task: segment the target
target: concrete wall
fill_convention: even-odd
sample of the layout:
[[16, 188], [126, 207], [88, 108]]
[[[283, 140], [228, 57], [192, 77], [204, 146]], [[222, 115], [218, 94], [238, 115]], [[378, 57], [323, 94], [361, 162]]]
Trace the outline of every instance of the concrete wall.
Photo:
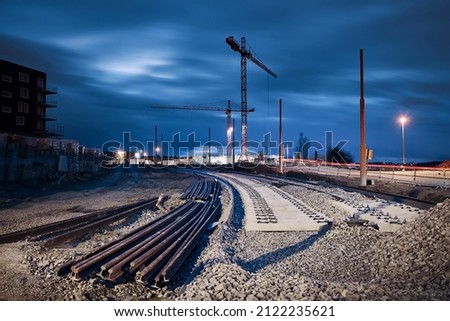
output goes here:
[[91, 150], [79, 145], [78, 141], [70, 140], [52, 139], [28, 137], [8, 134], [0, 134], [0, 182], [10, 182], [23, 181], [35, 179], [52, 179], [64, 173], [71, 174], [82, 172], [98, 173], [101, 161], [102, 155], [98, 150]]

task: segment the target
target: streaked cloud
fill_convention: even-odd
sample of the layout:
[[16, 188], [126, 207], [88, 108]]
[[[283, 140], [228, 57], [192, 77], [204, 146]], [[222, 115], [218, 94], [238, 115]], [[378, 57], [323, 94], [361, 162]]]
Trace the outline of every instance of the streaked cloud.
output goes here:
[[[241, 36], [246, 36], [248, 48], [280, 77], [275, 80], [249, 61], [247, 66], [248, 86], [248, 105], [257, 109], [249, 118], [249, 139], [260, 140], [266, 131], [277, 133], [278, 115], [278, 98], [284, 101], [285, 138], [295, 140], [300, 130], [313, 139], [323, 139], [325, 131], [334, 130], [336, 137], [348, 140], [352, 154], [358, 156], [359, 124], [359, 49], [364, 48], [368, 144], [374, 146], [379, 159], [399, 157], [394, 137], [398, 136], [398, 126], [394, 119], [403, 112], [412, 116], [407, 133], [409, 139], [408, 154], [417, 159], [450, 158], [450, 44], [448, 40], [450, 3], [442, 0], [418, 1], [367, 1], [263, 0], [255, 3], [236, 0], [216, 2], [206, 0], [184, 1], [135, 0], [131, 1], [58, 1], [4, 0], [0, 14], [0, 57], [21, 64], [47, 72], [50, 84], [59, 87], [57, 115], [60, 123], [66, 127], [66, 135], [88, 146], [100, 146], [104, 141], [121, 138], [123, 131], [132, 131], [135, 139], [152, 140], [154, 125], [168, 138], [175, 132], [188, 133], [195, 130], [199, 139], [206, 140], [207, 128], [212, 127], [216, 139], [225, 141], [225, 117], [220, 113], [151, 110], [150, 105], [183, 105], [222, 104], [227, 99], [240, 102], [240, 56], [224, 42], [229, 34], [239, 41]], [[240, 116], [236, 112], [233, 116], [240, 124]]]

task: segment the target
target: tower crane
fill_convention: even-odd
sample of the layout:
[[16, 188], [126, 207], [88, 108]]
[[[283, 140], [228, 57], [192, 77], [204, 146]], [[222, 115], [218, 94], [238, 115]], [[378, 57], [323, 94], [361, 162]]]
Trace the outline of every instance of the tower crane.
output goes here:
[[[232, 132], [235, 128], [232, 128], [232, 124], [231, 113], [234, 112], [242, 112], [242, 109], [240, 107], [239, 109], [231, 108], [231, 102], [229, 99], [227, 102], [227, 107], [199, 106], [185, 106], [163, 105], [159, 105], [151, 106], [151, 108], [166, 109], [190, 110], [207, 111], [224, 111], [227, 117], [227, 163], [230, 160], [232, 151], [233, 144], [232, 139]], [[246, 108], [246, 112], [253, 112], [256, 110], [253, 108], [247, 109]]]
[[247, 121], [247, 115], [248, 111], [247, 106], [247, 58], [251, 61], [275, 78], [277, 78], [277, 75], [261, 62], [254, 57], [250, 51], [246, 49], [246, 42], [245, 37], [242, 37], [240, 45], [234, 40], [233, 36], [226, 37], [226, 43], [230, 46], [233, 51], [240, 53], [241, 57], [241, 141], [241, 154], [240, 158], [243, 160], [248, 160], [247, 145], [247, 134], [248, 130]]

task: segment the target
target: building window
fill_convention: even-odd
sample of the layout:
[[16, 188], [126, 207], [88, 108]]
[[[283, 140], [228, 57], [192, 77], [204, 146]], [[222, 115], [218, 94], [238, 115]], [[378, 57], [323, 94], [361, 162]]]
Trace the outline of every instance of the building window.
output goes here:
[[16, 116], [16, 125], [20, 126], [24, 126], [25, 124], [25, 118], [21, 116]]
[[20, 71], [18, 75], [19, 81], [20, 81], [28, 83], [29, 81], [29, 75], [25, 73], [21, 72]]
[[20, 88], [20, 98], [28, 99], [29, 97], [29, 89], [21, 87]]
[[6, 75], [2, 75], [2, 81], [11, 83], [12, 81], [12, 77]]
[[1, 109], [3, 113], [11, 113], [12, 110], [11, 107], [7, 106], [2, 106], [2, 109]]
[[11, 92], [7, 91], [2, 91], [2, 97], [9, 98], [13, 97], [12, 96]]
[[42, 93], [40, 92], [38, 92], [37, 95], [37, 101], [39, 102], [43, 102], [44, 100], [43, 96], [44, 97]]
[[41, 88], [45, 88], [44, 83], [44, 79], [40, 77], [38, 77], [37, 80], [37, 87], [43, 89]]
[[42, 120], [37, 120], [37, 128], [38, 130], [42, 130], [44, 129], [44, 125]]
[[28, 103], [19, 101], [18, 103], [18, 107], [17, 111], [20, 113], [28, 113], [29, 111], [29, 105]]

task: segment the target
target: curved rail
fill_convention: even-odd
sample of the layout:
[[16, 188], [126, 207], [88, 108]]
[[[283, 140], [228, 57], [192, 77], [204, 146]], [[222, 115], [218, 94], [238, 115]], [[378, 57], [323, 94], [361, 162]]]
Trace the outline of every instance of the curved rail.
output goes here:
[[[82, 230], [84, 226], [97, 223], [103, 220], [117, 215], [118, 219], [125, 217], [125, 216], [133, 214], [136, 210], [156, 205], [157, 198], [151, 198], [153, 199], [130, 204], [114, 209], [99, 211], [84, 215], [60, 221], [22, 230], [0, 235], [0, 244], [14, 242], [22, 240], [28, 237], [32, 237], [49, 234], [68, 232], [71, 230], [78, 229]], [[104, 225], [111, 223], [113, 221], [105, 221]], [[119, 216], [126, 212], [126, 214], [122, 217]], [[97, 227], [102, 226], [100, 223]], [[50, 241], [48, 245], [52, 244]]]

